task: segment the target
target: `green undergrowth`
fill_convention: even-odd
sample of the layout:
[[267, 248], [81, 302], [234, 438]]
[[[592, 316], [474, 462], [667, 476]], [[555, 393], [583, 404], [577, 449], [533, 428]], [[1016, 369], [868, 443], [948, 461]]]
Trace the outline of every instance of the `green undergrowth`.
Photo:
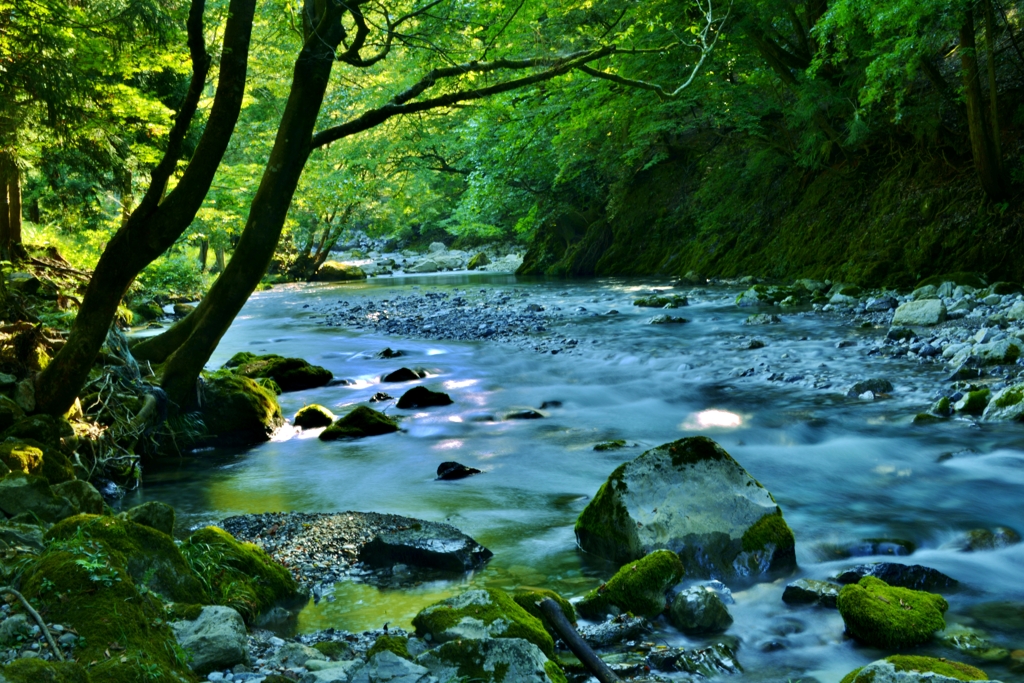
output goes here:
[[33, 658], [16, 660], [0, 670], [0, 681], [7, 683], [91, 683], [92, 679], [85, 668], [80, 664], [72, 662], [52, 662]]

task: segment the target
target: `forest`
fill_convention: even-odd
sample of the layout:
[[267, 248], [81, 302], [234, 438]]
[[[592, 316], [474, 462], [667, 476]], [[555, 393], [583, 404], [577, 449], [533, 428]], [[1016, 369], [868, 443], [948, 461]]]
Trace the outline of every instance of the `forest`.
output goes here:
[[[1022, 680], [1024, 596], [1009, 577], [1022, 563], [1019, 483], [999, 461], [962, 464], [965, 453], [1018, 459], [1024, 418], [1024, 22], [1021, 4], [999, 0], [0, 0], [0, 594], [10, 597], [0, 622], [0, 681]], [[423, 461], [457, 492], [421, 494]], [[983, 588], [944, 598], [968, 566]], [[780, 469], [794, 453], [807, 472], [797, 481]], [[935, 569], [890, 558], [922, 552]], [[220, 651], [209, 653], [204, 629], [216, 629]], [[818, 633], [819, 652], [796, 634]]]

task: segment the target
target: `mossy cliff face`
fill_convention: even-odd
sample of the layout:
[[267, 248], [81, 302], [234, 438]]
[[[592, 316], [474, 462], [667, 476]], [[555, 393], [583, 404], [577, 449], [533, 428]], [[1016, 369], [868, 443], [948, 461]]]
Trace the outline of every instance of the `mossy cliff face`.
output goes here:
[[987, 681], [988, 677], [985, 672], [972, 666], [958, 662], [921, 656], [894, 655], [853, 671], [842, 679], [841, 683], [922, 683], [926, 681], [933, 683], [950, 683], [956, 681]]
[[303, 598], [293, 577], [286, 568], [275, 561], [261, 548], [253, 544], [239, 541], [222, 529], [210, 526], [195, 532], [182, 547], [182, 553], [203, 579], [210, 593], [214, 603], [234, 608], [249, 622], [271, 607], [282, 602], [298, 602]]
[[623, 564], [640, 558], [658, 549], [668, 549], [678, 554], [690, 578], [757, 577], [772, 572], [789, 571], [795, 567], [794, 538], [772, 496], [720, 446], [706, 437], [690, 437], [652, 449], [616, 469], [580, 515], [575, 525], [576, 535], [581, 549]]
[[759, 276], [787, 280], [804, 277], [862, 284], [910, 286], [928, 274], [978, 270], [998, 279], [1017, 280], [1024, 263], [1020, 212], [1000, 210], [987, 202], [971, 170], [952, 176], [939, 155], [930, 159], [910, 150], [896, 163], [878, 156], [865, 156], [812, 172], [779, 153], [724, 142], [710, 131], [673, 150], [667, 158], [611, 188], [605, 207], [568, 227], [563, 219], [543, 226], [535, 235], [518, 275], [638, 275], [659, 274], [682, 276], [691, 270], [712, 277]]
[[202, 442], [213, 445], [234, 446], [249, 445], [269, 440], [271, 433], [284, 423], [275, 392], [262, 386], [252, 379], [224, 371], [204, 375], [203, 399], [200, 412], [206, 434]]
[[433, 643], [446, 643], [450, 641], [487, 638], [521, 638], [537, 646], [548, 657], [554, 657], [554, 643], [541, 621], [524, 610], [505, 592], [494, 589], [475, 589], [445, 600], [422, 610], [412, 621], [418, 636], [430, 638]]
[[903, 648], [921, 644], [931, 639], [934, 633], [945, 628], [943, 616], [949, 605], [941, 595], [891, 586], [872, 576], [865, 576], [856, 584], [847, 585], [840, 591], [837, 604], [847, 630], [852, 636], [867, 644], [883, 648]]
[[185, 560], [173, 539], [168, 535], [150, 527], [117, 517], [82, 514], [69, 518], [57, 524], [47, 532], [44, 538], [58, 547], [92, 542], [102, 547], [103, 553], [109, 555], [111, 562], [125, 569], [137, 585], [142, 585], [174, 602], [209, 603], [211, 598], [200, 579]]
[[605, 584], [589, 592], [577, 606], [579, 613], [586, 618], [603, 619], [607, 614], [628, 612], [638, 616], [653, 618], [665, 611], [667, 603], [666, 592], [683, 578], [684, 571], [682, 563], [674, 552], [667, 550], [658, 550], [637, 561], [626, 564]]

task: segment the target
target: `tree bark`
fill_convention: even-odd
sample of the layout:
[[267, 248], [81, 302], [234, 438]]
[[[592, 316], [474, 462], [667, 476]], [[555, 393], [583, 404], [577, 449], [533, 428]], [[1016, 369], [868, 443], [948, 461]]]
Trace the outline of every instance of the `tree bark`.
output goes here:
[[191, 160], [175, 188], [160, 199], [181, 154], [182, 143], [195, 112], [205, 84], [209, 59], [202, 41], [204, 0], [193, 0], [188, 20], [190, 49], [193, 63], [193, 74], [188, 93], [170, 134], [165, 156], [154, 170], [151, 185], [125, 225], [114, 235], [103, 252], [91, 279], [66, 344], [36, 380], [37, 412], [63, 414], [72, 405], [94, 362], [116, 313], [120, 301], [139, 272], [174, 243], [191, 223], [203, 201], [232, 134], [242, 104], [255, 5], [255, 0], [231, 0], [224, 33], [218, 85], [208, 121]]
[[7, 190], [9, 209], [9, 240], [11, 255], [20, 257], [25, 253], [22, 244], [22, 201], [21, 178], [20, 170], [12, 158], [8, 174]]
[[225, 253], [225, 249], [222, 245], [215, 248], [215, 265], [218, 273], [223, 273], [226, 266]]
[[208, 262], [209, 250], [209, 240], [205, 238], [201, 240], [199, 248], [199, 256], [200, 272], [206, 272]]
[[998, 105], [998, 95], [995, 64], [996, 47], [995, 42], [995, 19], [993, 6], [991, 0], [982, 0], [985, 24], [985, 38], [987, 62], [987, 69], [989, 96], [989, 113], [993, 151], [1000, 165], [1000, 172], [1002, 170], [1001, 129], [999, 124]]
[[5, 152], [0, 152], [0, 258], [6, 260], [10, 258], [11, 248], [10, 205], [8, 191], [8, 161], [9, 155]]
[[995, 202], [1006, 197], [1006, 188], [1001, 166], [1001, 160], [996, 152], [993, 135], [999, 131], [991, 131], [984, 110], [984, 100], [981, 89], [977, 60], [977, 53], [973, 12], [968, 9], [964, 16], [964, 21], [960, 30], [960, 52], [968, 121], [969, 135], [974, 163], [981, 183], [988, 197]]
[[190, 330], [182, 342], [174, 345], [166, 359], [161, 385], [180, 410], [190, 410], [195, 404], [197, 378], [222, 337], [269, 267], [295, 190], [311, 148], [311, 141], [338, 47], [344, 35], [338, 8], [332, 4], [325, 7], [314, 30], [310, 31], [294, 66], [292, 85], [275, 141], [258, 188], [251, 205], [248, 219], [230, 262], [194, 311], [171, 330], [172, 334], [166, 340], [140, 343], [134, 350], [138, 358], [160, 360], [170, 341], [182, 337], [185, 330]]

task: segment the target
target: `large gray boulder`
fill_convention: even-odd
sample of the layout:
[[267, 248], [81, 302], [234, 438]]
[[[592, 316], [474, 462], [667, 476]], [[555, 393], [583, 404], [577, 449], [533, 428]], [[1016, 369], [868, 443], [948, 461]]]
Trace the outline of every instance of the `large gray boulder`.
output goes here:
[[363, 666], [352, 672], [349, 683], [433, 683], [437, 680], [426, 667], [400, 657], [394, 653], [386, 650], [376, 654]]
[[493, 556], [492, 552], [451, 525], [433, 522], [421, 521], [414, 526], [404, 529], [380, 533], [359, 550], [359, 560], [370, 567], [390, 568], [397, 563], [419, 568], [456, 572], [469, 571], [481, 567]]
[[326, 656], [318, 650], [304, 644], [295, 642], [287, 642], [277, 650], [270, 659], [271, 664], [280, 667], [306, 667], [311, 660], [322, 661], [326, 661]]
[[983, 420], [995, 422], [1006, 421], [1024, 421], [1024, 384], [1016, 384], [1001, 390], [994, 395], [986, 407], [983, 414]]
[[438, 265], [433, 259], [426, 259], [417, 263], [410, 267], [405, 269], [405, 272], [412, 273], [431, 273], [440, 270]]
[[425, 667], [440, 681], [466, 680], [470, 679], [478, 683], [497, 683], [513, 681], [520, 683], [553, 683], [564, 679], [556, 664], [550, 661], [537, 646], [523, 639], [511, 638], [467, 640], [452, 641], [418, 656], [417, 663]]
[[772, 495], [714, 441], [706, 437], [690, 437], [652, 449], [616, 469], [577, 519], [575, 531], [581, 549], [623, 564], [643, 557], [657, 549], [669, 549], [679, 554], [689, 578], [755, 577], [771, 572], [792, 570], [795, 566], [794, 537]]
[[943, 303], [937, 299], [923, 299], [905, 303], [897, 308], [892, 321], [892, 325], [928, 326], [936, 325], [946, 320], [947, 311]]
[[[958, 683], [988, 680], [983, 672], [970, 666], [957, 662], [920, 656], [900, 657], [893, 656], [887, 659], [875, 661], [842, 679], [851, 683]], [[988, 683], [999, 683], [997, 680]]]
[[309, 672], [299, 679], [299, 683], [350, 683], [351, 674], [355, 671], [363, 666], [362, 660], [347, 660], [349, 661], [327, 662], [331, 665], [325, 668], [318, 667], [314, 670], [310, 669]]
[[229, 669], [239, 664], [249, 665], [250, 661], [248, 652], [246, 628], [242, 616], [234, 609], [223, 606], [205, 606], [196, 620], [171, 622], [170, 626], [179, 644], [192, 658], [189, 666], [198, 674], [203, 675], [214, 670]]

